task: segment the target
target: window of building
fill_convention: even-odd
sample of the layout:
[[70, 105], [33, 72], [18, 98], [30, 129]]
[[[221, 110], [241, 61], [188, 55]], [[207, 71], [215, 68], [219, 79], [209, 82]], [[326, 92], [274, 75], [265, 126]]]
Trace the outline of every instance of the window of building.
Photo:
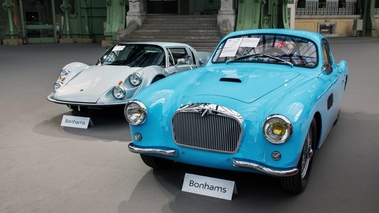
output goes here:
[[298, 0], [297, 4], [297, 8], [305, 8], [306, 6], [306, 0]]
[[339, 0], [338, 3], [339, 8], [346, 8], [346, 0]]
[[319, 6], [317, 7], [322, 8], [326, 8], [326, 0], [319, 0]]

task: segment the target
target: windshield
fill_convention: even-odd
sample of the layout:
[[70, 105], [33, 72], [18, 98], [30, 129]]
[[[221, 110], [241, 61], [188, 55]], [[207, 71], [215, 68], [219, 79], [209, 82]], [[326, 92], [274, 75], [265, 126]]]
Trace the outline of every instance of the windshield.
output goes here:
[[164, 50], [160, 47], [155, 45], [139, 44], [118, 44], [108, 50], [100, 59], [101, 65], [120, 65], [134, 67], [144, 67], [154, 65], [165, 67], [165, 55]]
[[213, 63], [249, 62], [271, 63], [282, 64], [312, 68], [317, 66], [317, 61], [318, 61], [316, 45], [311, 41], [307, 39], [286, 35], [262, 34], [252, 34], [250, 35], [245, 35], [238, 37], [229, 38], [220, 45], [212, 59]]

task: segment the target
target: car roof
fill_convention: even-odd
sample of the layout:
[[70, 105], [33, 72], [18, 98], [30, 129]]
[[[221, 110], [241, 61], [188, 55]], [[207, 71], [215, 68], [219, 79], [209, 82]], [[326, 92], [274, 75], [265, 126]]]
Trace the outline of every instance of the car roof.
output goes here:
[[116, 44], [141, 44], [152, 45], [156, 45], [167, 48], [170, 47], [184, 47], [182, 46], [191, 47], [188, 44], [176, 42], [163, 42], [160, 41], [156, 42], [119, 42]]

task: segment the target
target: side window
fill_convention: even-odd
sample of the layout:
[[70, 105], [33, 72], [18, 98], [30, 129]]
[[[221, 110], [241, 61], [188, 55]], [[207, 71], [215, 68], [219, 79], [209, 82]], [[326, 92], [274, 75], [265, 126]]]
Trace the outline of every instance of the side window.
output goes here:
[[323, 62], [323, 66], [326, 72], [329, 74], [332, 72], [332, 64], [333, 62], [331, 58], [330, 50], [329, 45], [327, 41], [323, 40], [322, 45], [322, 54]]
[[[169, 48], [169, 52], [171, 53], [172, 59], [171, 61], [170, 59], [170, 66], [172, 62], [174, 66], [175, 65], [178, 63], [178, 59], [186, 59], [188, 55], [189, 56], [191, 56], [192, 55], [188, 54], [185, 48]], [[190, 57], [189, 59], [193, 64], [193, 57]], [[173, 59], [173, 63], [172, 61]]]
[[192, 63], [190, 64], [195, 64], [196, 65], [195, 59], [196, 61], [195, 55], [190, 49], [190, 54], [191, 58], [190, 56], [189, 61]]
[[330, 51], [328, 43], [325, 41], [323, 41], [322, 51], [323, 53], [323, 62], [324, 66], [326, 64], [332, 64], [332, 61], [330, 55]]

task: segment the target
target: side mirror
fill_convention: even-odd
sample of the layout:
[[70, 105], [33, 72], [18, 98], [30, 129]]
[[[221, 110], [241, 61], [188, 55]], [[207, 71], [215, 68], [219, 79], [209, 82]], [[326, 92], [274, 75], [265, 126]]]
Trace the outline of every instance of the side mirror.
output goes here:
[[97, 66], [101, 66], [102, 64], [102, 60], [100, 59], [99, 58], [96, 64]]
[[199, 58], [199, 63], [201, 67], [204, 63], [204, 60], [201, 58]]
[[332, 73], [333, 69], [333, 68], [331, 64], [324, 64], [323, 67], [323, 69], [328, 75]]

